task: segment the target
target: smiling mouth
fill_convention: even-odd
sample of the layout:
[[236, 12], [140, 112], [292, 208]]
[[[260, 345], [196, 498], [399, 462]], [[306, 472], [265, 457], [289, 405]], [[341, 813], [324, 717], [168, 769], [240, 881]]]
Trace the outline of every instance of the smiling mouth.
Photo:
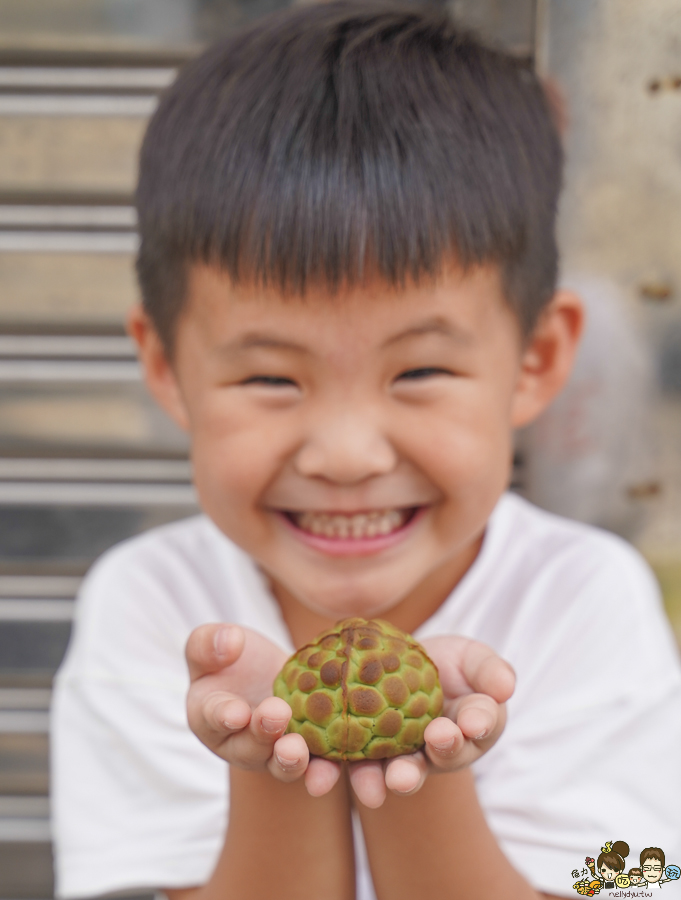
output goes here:
[[332, 539], [347, 540], [363, 540], [387, 536], [405, 527], [413, 519], [419, 507], [410, 508], [396, 508], [349, 514], [334, 512], [313, 512], [309, 511], [297, 512], [290, 511], [285, 514], [295, 527], [311, 535]]

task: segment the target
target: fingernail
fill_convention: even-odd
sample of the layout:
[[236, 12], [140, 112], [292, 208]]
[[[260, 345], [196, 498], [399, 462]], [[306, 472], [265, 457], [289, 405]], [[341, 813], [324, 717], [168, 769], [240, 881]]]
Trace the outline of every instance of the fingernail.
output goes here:
[[293, 760], [286, 759], [281, 757], [278, 753], [275, 753], [275, 757], [278, 763], [282, 768], [287, 769], [292, 769], [298, 766], [301, 761], [299, 757]]
[[282, 721], [273, 720], [263, 717], [261, 721], [262, 727], [264, 731], [270, 734], [274, 734], [282, 729], [284, 723], [280, 722]]
[[225, 626], [217, 630], [214, 636], [214, 648], [215, 652], [218, 657], [224, 657], [227, 655], [229, 648], [229, 642], [230, 628]]
[[435, 749], [442, 752], [449, 750], [453, 748], [456, 738], [452, 737], [444, 742], [430, 742], [430, 745]]
[[480, 740], [486, 737], [489, 733], [489, 729], [485, 729], [473, 737], [473, 740]]

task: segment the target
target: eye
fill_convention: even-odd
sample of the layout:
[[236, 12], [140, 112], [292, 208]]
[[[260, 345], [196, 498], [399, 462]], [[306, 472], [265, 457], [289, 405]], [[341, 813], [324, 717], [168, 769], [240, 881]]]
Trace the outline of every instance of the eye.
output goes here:
[[435, 367], [424, 367], [405, 371], [398, 376], [398, 380], [410, 380], [415, 381], [425, 379], [437, 375], [451, 375], [452, 373], [447, 370]]
[[290, 379], [274, 376], [268, 376], [253, 376], [240, 383], [243, 385], [250, 385], [252, 384], [270, 387], [291, 386], [296, 386], [295, 382]]

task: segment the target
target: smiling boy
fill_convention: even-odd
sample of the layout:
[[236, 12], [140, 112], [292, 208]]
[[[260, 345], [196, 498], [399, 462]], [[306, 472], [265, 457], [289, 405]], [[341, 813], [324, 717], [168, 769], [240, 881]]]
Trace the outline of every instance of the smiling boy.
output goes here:
[[[112, 550], [93, 568], [80, 595], [74, 640], [58, 678], [54, 717], [55, 833], [59, 895], [71, 898], [116, 890], [163, 889], [172, 900], [317, 897], [360, 900], [453, 897], [525, 900], [568, 895], [572, 859], [614, 829], [652, 834], [665, 846], [679, 846], [673, 749], [681, 735], [679, 665], [650, 574], [633, 551], [613, 536], [547, 515], [505, 492], [510, 478], [513, 432], [540, 414], [568, 378], [583, 318], [577, 297], [556, 289], [555, 211], [561, 175], [561, 149], [545, 96], [530, 71], [457, 30], [443, 14], [387, 5], [336, 3], [272, 16], [190, 63], [163, 99], [144, 140], [138, 196], [141, 244], [138, 268], [144, 303], [129, 316], [149, 387], [161, 405], [190, 434], [195, 483], [204, 515], [148, 533]], [[424, 752], [390, 761], [341, 766], [310, 756], [299, 734], [284, 734], [291, 710], [270, 692], [285, 655], [342, 617], [381, 617], [418, 636], [438, 665], [446, 698], [444, 715], [428, 726]], [[655, 771], [670, 789], [645, 798], [621, 785], [640, 783], [655, 752]], [[612, 788], [610, 804], [593, 808], [591, 798]]]

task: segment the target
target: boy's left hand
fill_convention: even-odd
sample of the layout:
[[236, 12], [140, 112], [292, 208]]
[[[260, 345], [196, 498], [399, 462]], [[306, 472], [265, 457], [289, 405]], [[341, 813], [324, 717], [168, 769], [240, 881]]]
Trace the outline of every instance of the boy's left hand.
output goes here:
[[[384, 761], [369, 761], [349, 764], [349, 778], [356, 796], [366, 807], [377, 808], [384, 802], [387, 788], [398, 795], [408, 795], [419, 791], [429, 773], [454, 771], [472, 763], [492, 747], [502, 733], [506, 719], [505, 704], [512, 694], [515, 686], [515, 676], [512, 668], [489, 647], [479, 642], [458, 636], [439, 636], [421, 641], [428, 654], [437, 666], [445, 698], [442, 714], [428, 725], [424, 734], [426, 745], [421, 752]], [[307, 783], [314, 782], [314, 771], [308, 771]]]

